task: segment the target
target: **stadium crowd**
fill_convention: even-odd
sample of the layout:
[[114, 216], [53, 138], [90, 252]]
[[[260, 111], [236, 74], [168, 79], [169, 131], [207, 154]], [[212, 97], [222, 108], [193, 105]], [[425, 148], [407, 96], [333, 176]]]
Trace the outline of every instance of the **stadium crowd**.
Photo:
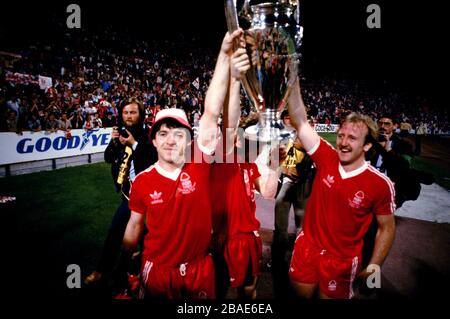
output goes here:
[[[185, 39], [181, 34], [176, 41], [155, 40], [151, 41], [135, 40], [127, 34], [106, 29], [101, 35], [79, 34], [65, 34], [51, 44], [38, 42], [17, 53], [0, 53], [0, 131], [20, 132], [29, 130], [53, 132], [57, 130], [84, 128], [110, 127], [116, 124], [118, 106], [121, 100], [133, 96], [143, 101], [146, 108], [146, 122], [152, 122], [155, 114], [159, 109], [174, 107], [185, 109], [192, 126], [197, 126], [215, 61], [212, 49], [206, 49], [194, 39]], [[413, 134], [420, 125], [425, 134], [450, 134], [448, 110], [438, 107], [426, 99], [397, 92], [385, 83], [376, 87], [363, 81], [327, 79], [315, 80], [302, 78], [303, 98], [314, 123], [338, 124], [343, 116], [353, 111], [358, 111], [377, 119], [385, 112], [397, 113], [399, 126]], [[52, 78], [52, 86], [41, 89], [37, 80], [37, 74]], [[247, 116], [250, 110], [247, 99], [243, 99], [243, 116]]]
[[[66, 38], [66, 42], [50, 45], [36, 44], [20, 52], [21, 57], [10, 61], [3, 59], [2, 64], [0, 103], [1, 110], [0, 125], [2, 131], [20, 132], [24, 130], [42, 130], [53, 131], [57, 129], [78, 128], [92, 128], [113, 126], [117, 117], [117, 107], [122, 99], [133, 96], [143, 101], [146, 107], [147, 121], [151, 121], [157, 109], [171, 107], [183, 108], [189, 115], [192, 123], [197, 122], [213, 67], [210, 54], [199, 48], [182, 46], [169, 42], [153, 42], [129, 43], [124, 35], [117, 34], [106, 30], [101, 37], [84, 35], [77, 39]], [[28, 77], [22, 77], [18, 74], [45, 75], [52, 78], [54, 84], [42, 91], [36, 80], [30, 81]], [[134, 48], [126, 52], [114, 48], [117, 41], [122, 43], [121, 47]]]

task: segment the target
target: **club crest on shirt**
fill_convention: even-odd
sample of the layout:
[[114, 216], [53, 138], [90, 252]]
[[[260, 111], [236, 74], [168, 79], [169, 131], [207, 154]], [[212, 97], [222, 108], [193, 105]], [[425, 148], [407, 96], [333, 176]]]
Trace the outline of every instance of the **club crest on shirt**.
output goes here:
[[335, 280], [331, 280], [328, 284], [328, 290], [331, 291], [336, 291], [337, 287], [337, 284]]
[[348, 199], [349, 205], [354, 208], [360, 208], [361, 206], [361, 204], [365, 196], [364, 192], [363, 191], [359, 191], [357, 192], [356, 192], [353, 199], [352, 200]]
[[177, 190], [183, 194], [189, 194], [195, 191], [196, 182], [192, 183], [190, 176], [185, 172], [182, 172], [180, 178], [180, 184]]
[[152, 199], [151, 204], [156, 204], [163, 203], [163, 201], [161, 197], [162, 197], [162, 192], [158, 192], [155, 190], [153, 194], [149, 194], [149, 195], [151, 198]]

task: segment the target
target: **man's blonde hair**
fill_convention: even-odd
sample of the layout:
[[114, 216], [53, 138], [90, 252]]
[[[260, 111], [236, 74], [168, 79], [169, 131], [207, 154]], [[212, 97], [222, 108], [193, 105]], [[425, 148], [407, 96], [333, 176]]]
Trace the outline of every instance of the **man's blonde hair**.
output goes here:
[[364, 144], [372, 143], [372, 144], [376, 142], [378, 138], [378, 127], [376, 123], [369, 116], [354, 112], [346, 116], [346, 118], [341, 122], [341, 126], [345, 123], [354, 123], [352, 124], [363, 123], [368, 128], [368, 132], [365, 138], [365, 140]]

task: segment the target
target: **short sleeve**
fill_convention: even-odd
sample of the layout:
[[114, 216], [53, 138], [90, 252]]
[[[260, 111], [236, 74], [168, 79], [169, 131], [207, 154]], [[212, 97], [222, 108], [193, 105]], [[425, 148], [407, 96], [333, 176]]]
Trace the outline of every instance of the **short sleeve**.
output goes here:
[[317, 168], [319, 169], [324, 166], [331, 163], [335, 163], [339, 161], [337, 153], [335, 149], [327, 141], [322, 138], [321, 137], [319, 141], [308, 153], [314, 162]]
[[129, 209], [132, 211], [137, 212], [135, 213], [145, 214], [146, 210], [144, 199], [141, 192], [142, 192], [142, 175], [136, 177], [135, 181], [132, 183], [129, 195]]
[[395, 201], [395, 191], [393, 183], [386, 178], [380, 183], [380, 187], [378, 189], [379, 192], [374, 204], [374, 209], [373, 211], [375, 215], [386, 215], [393, 214], [396, 208]]

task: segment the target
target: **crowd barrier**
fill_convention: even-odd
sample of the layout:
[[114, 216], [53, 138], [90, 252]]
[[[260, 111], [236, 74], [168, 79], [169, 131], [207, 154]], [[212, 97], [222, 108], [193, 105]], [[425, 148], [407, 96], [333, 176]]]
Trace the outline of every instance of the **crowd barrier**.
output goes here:
[[[26, 131], [21, 134], [9, 132], [0, 132], [0, 177], [54, 169], [103, 161], [103, 154], [111, 138], [111, 128], [101, 128], [87, 131], [82, 129], [71, 130], [69, 137], [65, 132], [61, 131], [50, 133], [44, 131], [38, 132], [32, 132]], [[315, 124], [314, 129], [320, 133], [336, 133], [338, 128], [338, 124]]]
[[111, 128], [103, 128], [99, 129], [87, 130], [79, 129], [71, 130], [69, 136], [66, 132], [60, 131], [51, 133], [45, 132], [31, 132], [27, 131], [20, 134], [5, 132], [0, 133], [0, 176], [16, 175], [26, 173], [63, 167], [80, 165], [95, 162], [103, 161], [103, 154], [111, 138]]

